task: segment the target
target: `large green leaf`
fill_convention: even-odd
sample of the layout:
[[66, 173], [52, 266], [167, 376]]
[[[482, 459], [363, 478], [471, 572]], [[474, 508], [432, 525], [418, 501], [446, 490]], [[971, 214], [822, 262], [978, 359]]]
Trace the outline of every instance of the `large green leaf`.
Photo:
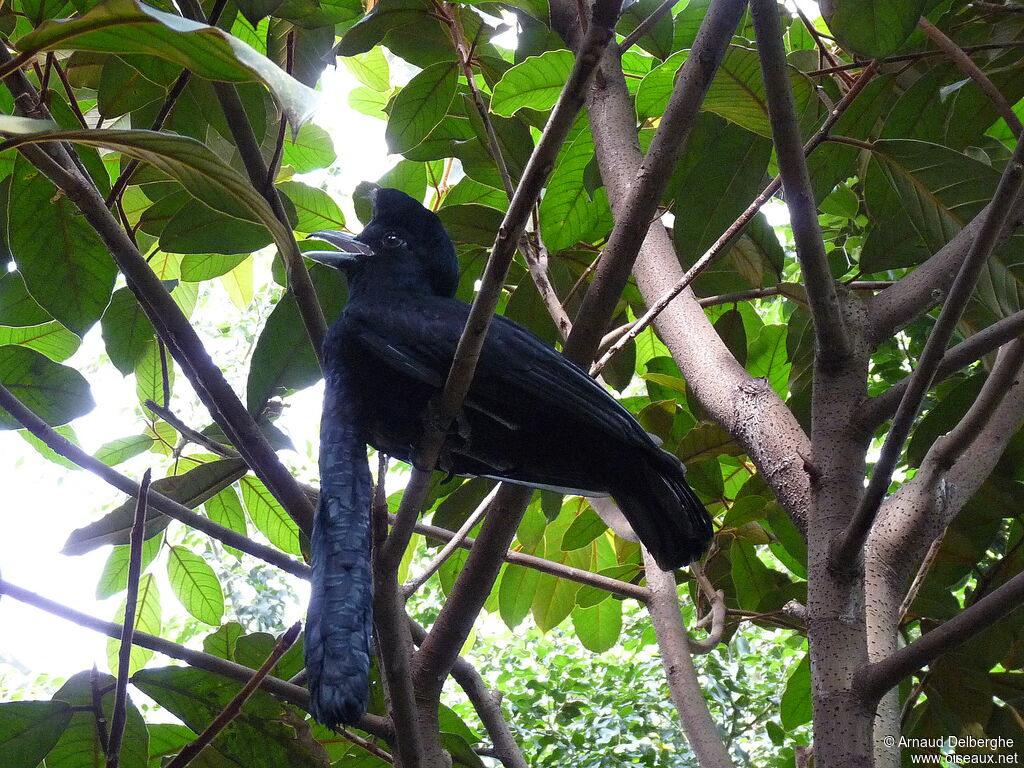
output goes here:
[[133, 294], [128, 288], [121, 288], [114, 292], [101, 320], [102, 335], [107, 353], [112, 363], [125, 375], [135, 370], [135, 366], [148, 346], [155, 338], [155, 330]]
[[12, 768], [35, 768], [58, 741], [72, 717], [71, 705], [61, 701], [10, 701], [0, 704], [0, 764]]
[[160, 247], [164, 252], [199, 255], [211, 254], [230, 255], [249, 254], [271, 243], [273, 239], [264, 226], [228, 215], [213, 209], [198, 200], [188, 200], [169, 220], [160, 233]]
[[458, 83], [457, 67], [451, 62], [439, 62], [428, 67], [413, 77], [394, 99], [385, 133], [386, 142], [391, 153], [403, 153], [415, 147], [423, 141], [444, 118], [455, 97]]
[[781, 700], [780, 710], [783, 727], [792, 730], [805, 723], [810, 722], [812, 713], [810, 664], [809, 655], [805, 655], [792, 671], [787, 681]]
[[[130, 561], [130, 545], [113, 546], [96, 587], [96, 596], [97, 600], [103, 600], [125, 590], [127, 586]], [[158, 535], [143, 542], [141, 561], [141, 570], [145, 570], [159, 552], [164, 540], [164, 536]]]
[[300, 125], [310, 116], [318, 97], [314, 91], [298, 82], [268, 59], [240, 40], [219, 29], [155, 9], [135, 0], [104, 0], [82, 15], [68, 20], [46, 22], [15, 42], [17, 49], [28, 54], [51, 50], [73, 50], [109, 53], [132, 53], [153, 55], [173, 62], [204, 78], [231, 82], [262, 81], [275, 96], [293, 124]]
[[336, 160], [336, 155], [330, 135], [322, 128], [314, 123], [306, 123], [294, 138], [286, 140], [283, 147], [282, 158], [283, 165], [291, 166], [297, 173], [306, 173], [316, 169], [330, 166]]
[[606, 599], [589, 608], [575, 607], [571, 613], [573, 625], [581, 643], [589, 650], [596, 653], [602, 653], [613, 647], [617, 641], [622, 628], [622, 600]]
[[[664, 13], [660, 17], [637, 42], [637, 45], [660, 59], [665, 59], [673, 52], [674, 20], [670, 13]], [[617, 32], [624, 35], [630, 34], [662, 4], [661, 0], [639, 0], [624, 7], [617, 26]]]
[[[258, 690], [245, 702], [238, 714], [207, 748], [214, 765], [263, 766], [288, 766], [292, 768], [313, 768], [324, 763], [313, 758], [301, 731], [289, 723], [299, 715], [291, 708], [281, 703], [265, 692]], [[243, 684], [199, 669], [184, 667], [167, 667], [145, 670], [134, 675], [132, 683], [196, 732], [204, 730], [240, 690]]]
[[821, 10], [830, 30], [845, 48], [863, 58], [880, 58], [894, 53], [914, 30], [926, 6], [926, 0], [822, 0]]
[[368, 14], [347, 31], [337, 47], [336, 52], [338, 56], [345, 57], [368, 52], [385, 38], [388, 32], [398, 27], [418, 22], [431, 24], [431, 19], [428, 13], [428, 5], [422, 0], [378, 0]]
[[572, 68], [575, 58], [572, 52], [567, 50], [554, 50], [530, 57], [506, 71], [494, 88], [490, 106], [491, 112], [509, 117], [523, 107], [543, 111], [552, 108], [560, 95]]
[[[936, 144], [912, 140], [891, 139], [875, 141], [865, 185], [864, 199], [875, 223], [864, 246], [861, 261], [865, 273], [906, 266], [919, 251], [911, 249], [919, 239], [928, 253], [935, 253], [989, 202], [1000, 174], [991, 167], [966, 155]], [[901, 224], [915, 234], [917, 238], [897, 237]], [[882, 238], [883, 224], [895, 229], [892, 237]]]
[[282, 506], [261, 481], [251, 475], [241, 479], [242, 498], [249, 516], [255, 525], [273, 545], [290, 554], [300, 554], [298, 527]]
[[69, 329], [80, 334], [89, 329], [101, 315], [109, 300], [117, 272], [115, 265], [98, 234], [79, 213], [73, 202], [63, 194], [58, 194], [54, 185], [20, 155], [14, 166], [8, 208], [8, 234], [10, 247], [29, 292], [37, 303]]
[[295, 181], [288, 181], [277, 184], [278, 190], [284, 193], [293, 204], [297, 215], [295, 230], [299, 232], [308, 233], [326, 229], [341, 230], [345, 228], [345, 218], [339, 206], [326, 191]]
[[[16, 346], [1, 346], [0, 351], [0, 384], [5, 387], [27, 407], [52, 427], [62, 425], [90, 411], [95, 405], [88, 382], [74, 369], [55, 363], [42, 354], [26, 347]], [[20, 424], [0, 407], [0, 430], [20, 428]]]

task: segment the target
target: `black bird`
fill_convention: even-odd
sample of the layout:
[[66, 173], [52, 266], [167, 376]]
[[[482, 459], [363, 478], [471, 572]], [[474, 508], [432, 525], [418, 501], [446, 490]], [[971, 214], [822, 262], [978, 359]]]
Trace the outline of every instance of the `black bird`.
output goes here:
[[[314, 234], [342, 250], [307, 253], [310, 258], [346, 272], [350, 301], [330, 330], [324, 345], [325, 392], [320, 451], [321, 495], [311, 544], [313, 575], [305, 645], [313, 716], [329, 726], [356, 721], [366, 707], [371, 625], [371, 582], [369, 552], [370, 477], [365, 452], [366, 442], [387, 455], [415, 464], [429, 402], [442, 388], [471, 307], [454, 298], [460, 275], [455, 249], [438, 217], [404, 192], [380, 188], [375, 194], [373, 219], [357, 237], [327, 230]], [[690, 563], [704, 554], [713, 533], [708, 513], [686, 482], [682, 462], [662, 449], [598, 382], [528, 330], [499, 315], [491, 323], [470, 390], [436, 467], [452, 474], [481, 476], [584, 496], [612, 496], [640, 539], [666, 571]]]

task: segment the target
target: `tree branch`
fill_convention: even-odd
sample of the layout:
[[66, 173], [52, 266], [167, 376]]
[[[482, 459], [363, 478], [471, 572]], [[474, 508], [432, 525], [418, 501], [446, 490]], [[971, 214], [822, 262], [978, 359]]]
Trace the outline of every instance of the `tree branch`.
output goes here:
[[[658, 204], [698, 115], [702, 103], [746, 6], [746, 0], [717, 0], [709, 6], [690, 53], [682, 67], [668, 104], [650, 145], [624, 200], [613, 208], [615, 224], [563, 350], [566, 357], [584, 365], [592, 360], [628, 279], [645, 237], [657, 215]], [[606, 52], [606, 58], [620, 68], [618, 49]]]
[[674, 575], [659, 568], [646, 548], [641, 546], [651, 598], [648, 608], [655, 631], [671, 696], [680, 715], [680, 721], [701, 768], [726, 768], [732, 765], [728, 752], [708, 709], [693, 663], [689, 648], [691, 641], [682, 620]]
[[789, 75], [777, 4], [772, 0], [750, 0], [773, 137], [798, 257], [805, 282], [816, 335], [818, 360], [825, 369], [835, 369], [849, 356], [849, 345], [835, 284], [826, 257], [813, 194], [805, 160]]
[[672, 9], [680, 0], [664, 0], [661, 4], [638, 24], [623, 40], [618, 46], [618, 50], [620, 55], [626, 52], [652, 29], [657, 22], [672, 10]]
[[898, 650], [882, 661], [871, 664], [860, 672], [855, 683], [869, 700], [875, 701], [905, 678], [966, 642], [999, 620], [1008, 616], [1024, 603], [1024, 573], [1018, 573], [1015, 577], [950, 619], [906, 646]]
[[981, 271], [996, 243], [1024, 183], [1024, 141], [1020, 141], [1002, 175], [984, 221], [958, 273], [901, 401], [868, 484], [846, 529], [833, 545], [832, 558], [833, 567], [843, 570], [849, 569], [858, 559], [889, 485], [905, 441], [944, 354], [947, 344], [974, 289]]
[[[142, 492], [140, 485], [93, 457], [48, 426], [25, 406], [8, 390], [0, 384], [0, 406], [34, 435], [58, 454], [96, 475], [112, 486], [134, 498], [139, 498]], [[311, 577], [309, 567], [268, 546], [263, 545], [195, 513], [190, 509], [150, 488], [148, 494], [148, 504], [158, 511], [209, 535], [232, 547], [265, 561], [287, 572], [307, 580]]]
[[[253, 670], [249, 667], [202, 652], [194, 650], [168, 640], [142, 632], [135, 632], [133, 636], [134, 644], [185, 662], [195, 667], [244, 683], [251, 679]], [[122, 625], [98, 619], [41, 596], [0, 578], [0, 593], [83, 627], [117, 639], [121, 637]], [[268, 676], [260, 683], [260, 687], [282, 700], [307, 711], [309, 707], [309, 695], [307, 690], [278, 678]], [[392, 729], [385, 719], [375, 715], [364, 715], [360, 720], [357, 727], [376, 736], [389, 740], [393, 738]]]
[[106, 749], [106, 763], [109, 768], [118, 768], [120, 753], [126, 722], [127, 687], [129, 674], [132, 643], [137, 609], [138, 591], [141, 573], [142, 550], [145, 537], [146, 503], [151, 481], [151, 469], [146, 469], [142, 479], [129, 540], [130, 548], [124, 622], [119, 646], [115, 699]]
[[[652, 323], [657, 316], [710, 265], [712, 261], [729, 248], [744, 228], [767, 201], [777, 193], [782, 185], [782, 176], [776, 176], [737, 219], [728, 227], [702, 256], [689, 268], [670, 290], [661, 295], [640, 318], [635, 321], [625, 336], [618, 338], [591, 368], [591, 374], [595, 375], [633, 339]], [[838, 104], [832, 109], [822, 125], [803, 147], [804, 154], [808, 155], [828, 138], [830, 130], [878, 71], [875, 63], [869, 65]], [[773, 295], [783, 289], [788, 284], [781, 284], [772, 288], [755, 289], [751, 292], [699, 299], [702, 307], [737, 300]], [[802, 290], [803, 286], [792, 284]], [[848, 287], [858, 289], [856, 284]], [[873, 286], [880, 287], [876, 281]]]
[[[488, 688], [481, 675], [471, 663], [460, 656], [453, 665], [451, 673], [472, 704], [491, 739], [494, 753], [505, 768], [527, 768], [527, 764], [507, 722], [501, 712], [501, 693]], [[409, 618], [410, 626], [414, 641], [418, 644], [422, 643], [427, 633], [425, 629]]]

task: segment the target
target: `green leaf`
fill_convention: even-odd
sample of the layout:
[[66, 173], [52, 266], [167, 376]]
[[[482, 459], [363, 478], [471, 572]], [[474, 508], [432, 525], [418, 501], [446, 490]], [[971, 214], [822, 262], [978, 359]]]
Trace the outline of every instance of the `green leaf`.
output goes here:
[[40, 307], [27, 291], [24, 280], [18, 271], [7, 272], [0, 269], [0, 325], [18, 327], [40, 325], [46, 323], [52, 319], [48, 313]]
[[215, 626], [220, 624], [224, 611], [224, 598], [221, 586], [213, 570], [202, 557], [181, 546], [172, 546], [168, 558], [168, 577], [173, 591], [187, 611], [201, 621]]
[[375, 47], [364, 54], [346, 57], [341, 59], [345, 66], [359, 81], [372, 90], [383, 93], [390, 90], [390, 75], [388, 62], [381, 48]]
[[[83, 671], [72, 676], [53, 696], [54, 701], [63, 702], [74, 707], [74, 714], [57, 743], [46, 757], [47, 765], [56, 768], [100, 768], [104, 765], [103, 750], [99, 735], [101, 731], [93, 704], [93, 672]], [[119, 764], [124, 768], [147, 768], [149, 739], [145, 722], [130, 697], [127, 701], [126, 725]], [[107, 724], [111, 722], [115, 697], [114, 678], [106, 674], [96, 674], [95, 679], [96, 688], [103, 693], [101, 700], [102, 712]]]
[[[673, 41], [674, 25], [671, 13], [664, 13], [660, 17], [637, 42], [637, 45], [660, 59], [666, 59], [673, 51]], [[624, 8], [618, 24], [617, 31], [624, 36], [630, 34], [646, 19], [660, 7], [662, 0], [639, 0]]]
[[[51, 426], [62, 425], [92, 410], [95, 404], [87, 381], [74, 369], [55, 363], [40, 353], [25, 347], [13, 346], [0, 347], [0, 383], [4, 386], [27, 407]], [[0, 430], [21, 428], [21, 424], [0, 407]]]
[[584, 126], [572, 140], [563, 145], [540, 206], [540, 219], [542, 240], [549, 250], [554, 252], [568, 248], [583, 239], [594, 227], [596, 223], [611, 216], [606, 194], [601, 187], [591, 198], [584, 182], [585, 172], [593, 157], [595, 149], [592, 137], [588, 128]]
[[255, 525], [273, 545], [285, 552], [298, 555], [300, 551], [297, 525], [261, 481], [254, 477], [248, 475], [241, 479], [242, 498], [249, 516]]
[[787, 681], [785, 689], [782, 695], [780, 713], [783, 727], [790, 731], [811, 721], [812, 712], [810, 662], [809, 655], [805, 655], [792, 671]]
[[103, 67], [99, 89], [97, 93], [97, 106], [104, 119], [117, 118], [141, 108], [155, 101], [164, 99], [168, 91], [163, 86], [148, 79], [139, 71], [117, 56], [109, 56]]
[[[272, 235], [279, 248], [284, 252], [293, 253], [296, 247], [290, 227], [279, 221], [264, 198], [249, 182], [201, 143], [187, 137], [149, 131], [104, 130], [50, 131], [19, 136], [17, 141], [29, 143], [63, 141], [112, 149], [148, 164], [180, 182], [195, 198], [216, 211], [262, 224]], [[0, 131], [8, 131], [8, 118], [0, 116]], [[82, 220], [79, 224], [96, 238], [95, 232]], [[33, 296], [32, 282], [25, 276]]]
[[65, 328], [58, 321], [51, 321], [44, 324], [36, 326], [8, 327], [0, 326], [0, 346], [7, 345], [18, 345], [33, 349], [44, 354], [56, 362], [63, 361], [75, 353], [81, 344], [81, 339], [75, 334]]
[[422, 0], [378, 0], [369, 13], [346, 32], [336, 50], [337, 57], [346, 57], [368, 52], [376, 45], [382, 41], [389, 31], [403, 25], [419, 22], [429, 23], [431, 20], [427, 13], [427, 4]]
[[[97, 600], [103, 600], [127, 589], [128, 574], [130, 559], [130, 545], [120, 545], [113, 547], [102, 572], [96, 588], [96, 596]], [[142, 572], [155, 559], [163, 543], [163, 536], [157, 535], [143, 542], [141, 562]]]
[[192, 282], [198, 282], [207, 280], [227, 274], [248, 258], [247, 253], [231, 254], [205, 254], [186, 254], [182, 259], [180, 267], [181, 280]]
[[788, 392], [788, 380], [791, 366], [787, 357], [787, 341], [788, 325], [765, 325], [748, 349], [746, 368], [753, 377], [765, 378], [780, 397], [785, 398]]
[[37, 303], [70, 330], [83, 334], [100, 317], [110, 298], [117, 272], [116, 267], [98, 234], [81, 215], [74, 203], [56, 188], [45, 176], [19, 155], [13, 171], [8, 210], [8, 234], [10, 247], [28, 290]]
[[589, 608], [575, 607], [572, 612], [572, 622], [581, 643], [589, 650], [595, 653], [602, 653], [613, 647], [617, 641], [622, 627], [622, 600], [607, 599]]
[[[321, 379], [322, 375], [292, 293], [287, 291], [271, 312], [256, 344], [250, 365], [247, 383], [247, 407], [252, 414], [260, 414], [270, 397], [283, 394], [289, 390], [305, 388]], [[314, 264], [310, 269], [310, 276], [326, 318], [331, 319], [339, 314], [347, 298], [346, 283], [336, 270]], [[319, 247], [312, 241], [309, 247]]]
[[153, 445], [154, 438], [148, 435], [136, 435], [116, 439], [103, 444], [93, 456], [109, 466], [114, 466], [147, 450]]
[[111, 300], [101, 318], [102, 334], [107, 353], [112, 363], [125, 375], [134, 371], [137, 364], [149, 345], [155, 342], [155, 332], [151, 323], [129, 288], [120, 288], [113, 293]]
[[74, 50], [107, 53], [133, 53], [153, 55], [173, 62], [203, 78], [237, 83], [259, 79], [269, 88], [293, 124], [300, 125], [308, 119], [316, 103], [317, 94], [294, 79], [272, 62], [241, 41], [219, 29], [155, 9], [134, 0], [104, 0], [79, 17], [61, 21], [48, 21], [14, 43], [20, 52], [33, 53], [50, 50]]
[[336, 155], [331, 137], [324, 129], [313, 123], [306, 123], [293, 139], [285, 141], [282, 154], [282, 165], [290, 166], [298, 173], [305, 173], [330, 166], [336, 160]]
[[387, 119], [386, 107], [390, 100], [389, 94], [376, 91], [366, 87], [358, 87], [351, 90], [348, 95], [348, 104], [354, 110], [368, 116], [383, 120]]
[[196, 200], [189, 200], [167, 223], [160, 235], [160, 248], [166, 252], [175, 253], [206, 255], [211, 253], [225, 255], [247, 255], [271, 243], [272, 237], [262, 225], [223, 214]]
[[541, 575], [540, 571], [513, 565], [506, 565], [499, 586], [499, 613], [508, 628], [514, 630], [530, 612]]
[[[246, 464], [239, 459], [222, 459], [201, 464], [180, 475], [158, 479], [151, 484], [153, 489], [191, 509], [199, 505], [241, 477], [246, 471]], [[79, 555], [107, 544], [127, 544], [137, 501], [130, 499], [99, 520], [72, 532], [65, 543], [62, 553], [66, 555]], [[145, 532], [147, 539], [166, 528], [171, 520], [150, 505], [147, 509]]]
[[438, 211], [438, 215], [452, 239], [457, 243], [474, 244], [490, 247], [494, 242], [503, 219], [502, 212], [496, 209], [477, 204], [463, 204], [465, 205], [443, 207]]
[[[162, 628], [161, 604], [157, 583], [153, 574], [145, 574], [140, 578], [134, 627], [136, 631], [159, 636]], [[135, 644], [130, 652], [129, 675], [133, 674], [144, 667], [154, 652]], [[110, 637], [107, 642], [107, 657], [109, 669], [116, 674], [118, 667], [118, 657], [121, 641]], [[123, 624], [127, 605], [127, 598], [120, 606], [114, 618], [114, 622]]]
[[[80, 467], [51, 448], [45, 443], [26, 429], [18, 430], [18, 434], [27, 442], [44, 458], [70, 471], [78, 471]], [[55, 427], [55, 431], [77, 447], [81, 445], [74, 430], [70, 425]]]
[[[204, 507], [206, 512], [210, 519], [227, 528], [243, 535], [248, 535], [246, 519], [242, 505], [234, 488], [228, 487], [206, 501]], [[227, 550], [238, 556], [240, 551], [226, 546]]]
[[508, 200], [503, 191], [480, 183], [466, 176], [447, 192], [442, 202], [441, 208], [471, 203], [491, 207], [503, 211], [507, 210]]
[[729, 551], [733, 581], [736, 590], [738, 605], [745, 610], [757, 611], [761, 601], [771, 593], [776, 586], [771, 570], [760, 561], [756, 554], [756, 547], [749, 541], [742, 539], [735, 539]]
[[[861, 266], [869, 272], [911, 265], [917, 253], [913, 247], [919, 239], [927, 253], [935, 253], [989, 202], [998, 180], [999, 171], [966, 155], [932, 143], [909, 140], [880, 140], [875, 142], [864, 188], [865, 202], [875, 222], [884, 222], [896, 228], [897, 239], [881, 237], [884, 229], [876, 225], [870, 232], [861, 255]], [[906, 237], [907, 223], [916, 237]]]
[[35, 768], [58, 741], [71, 719], [72, 713], [70, 705], [61, 701], [10, 701], [0, 704], [0, 764], [13, 768]]
[[297, 232], [310, 233], [323, 229], [342, 230], [345, 226], [344, 215], [338, 205], [326, 191], [295, 181], [288, 181], [277, 184], [278, 190], [284, 193], [293, 204], [297, 215], [297, 221], [294, 228]]
[[607, 530], [607, 526], [592, 508], [587, 507], [580, 515], [576, 516], [566, 530], [561, 542], [561, 548], [566, 551], [578, 549], [589, 544]]
[[926, 7], [926, 0], [822, 0], [821, 10], [830, 30], [844, 48], [860, 57], [869, 59], [885, 57], [895, 52], [914, 30]]
[[458, 73], [455, 65], [450, 62], [439, 62], [428, 67], [417, 74], [396, 96], [390, 114], [385, 133], [386, 142], [391, 153], [402, 153], [420, 144], [445, 116], [454, 99], [458, 83]]
[[[285, 766], [305, 768], [324, 764], [321, 758], [314, 759], [305, 739], [297, 738], [295, 722], [301, 722], [301, 716], [293, 708], [278, 701], [264, 691], [258, 690], [245, 703], [238, 714], [203, 753], [210, 752], [210, 765], [265, 766]], [[243, 684], [200, 669], [185, 667], [166, 667], [141, 671], [133, 677], [133, 684], [197, 733], [203, 731], [242, 688]]]
[[567, 50], [544, 51], [540, 56], [532, 56], [507, 70], [494, 88], [489, 110], [495, 114], [510, 117], [523, 108], [545, 111], [553, 107], [561, 93], [570, 73], [575, 60], [573, 53]]

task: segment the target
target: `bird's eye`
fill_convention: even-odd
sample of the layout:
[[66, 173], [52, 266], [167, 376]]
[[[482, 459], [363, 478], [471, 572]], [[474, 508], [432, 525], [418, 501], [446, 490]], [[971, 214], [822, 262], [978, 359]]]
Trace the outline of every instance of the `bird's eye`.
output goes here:
[[392, 231], [383, 235], [382, 242], [385, 247], [392, 248], [400, 247], [404, 245], [404, 241]]

